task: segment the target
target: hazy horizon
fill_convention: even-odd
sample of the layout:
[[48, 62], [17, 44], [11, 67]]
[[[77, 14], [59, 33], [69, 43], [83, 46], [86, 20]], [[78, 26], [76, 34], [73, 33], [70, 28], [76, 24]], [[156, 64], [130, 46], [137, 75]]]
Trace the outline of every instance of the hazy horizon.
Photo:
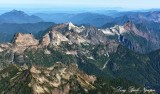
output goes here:
[[116, 8], [120, 7], [118, 8], [131, 9], [147, 9], [156, 8], [160, 8], [160, 0], [153, 1], [153, 0], [122, 0], [116, 1], [118, 0], [61, 0], [57, 1], [53, 0], [37, 0], [39, 1], [33, 0], [35, 1], [31, 0], [0, 0], [0, 5], [1, 5], [0, 7], [3, 8], [115, 8], [116, 6]]
[[13, 10], [13, 9], [20, 10], [24, 11], [31, 14], [34, 13], [45, 13], [52, 12], [57, 13], [55, 12], [61, 13], [65, 13], [65, 12], [69, 13], [86, 12], [93, 12], [101, 10], [105, 11], [106, 10], [113, 10], [122, 11], [139, 10], [156, 9], [160, 9], [160, 1], [156, 0], [158, 1], [147, 0], [149, 1], [144, 0], [138, 1], [140, 0], [118, 0], [120, 1], [114, 0], [91, 0], [61, 0], [57, 1], [53, 0], [41, 0], [37, 1], [29, 0], [0, 0], [0, 14]]

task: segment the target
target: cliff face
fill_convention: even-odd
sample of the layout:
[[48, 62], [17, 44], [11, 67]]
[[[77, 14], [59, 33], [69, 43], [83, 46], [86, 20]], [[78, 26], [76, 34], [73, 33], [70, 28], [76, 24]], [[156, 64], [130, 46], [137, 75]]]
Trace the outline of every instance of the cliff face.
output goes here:
[[17, 33], [19, 34], [16, 34], [13, 40], [13, 45], [14, 45], [12, 50], [14, 51], [12, 52], [23, 53], [25, 49], [32, 47], [38, 47], [39, 41], [40, 40], [35, 39], [33, 35], [29, 34]]
[[133, 23], [129, 21], [130, 22], [128, 22], [123, 26], [125, 30], [132, 32], [134, 33], [132, 34], [136, 34], [136, 35], [144, 38], [149, 41], [153, 42], [154, 44], [158, 42], [156, 39], [146, 32], [138, 30], [136, 26], [135, 27], [135, 23], [134, 25]]
[[114, 26], [114, 27], [103, 29], [98, 29], [101, 31], [109, 38], [106, 39], [114, 40], [134, 51], [141, 53], [147, 53], [152, 51], [155, 50], [160, 47], [159, 45], [160, 43], [156, 37], [156, 36], [150, 33], [150, 31], [143, 31], [143, 29], [138, 29], [136, 25], [130, 21], [128, 21], [128, 22], [121, 26], [117, 25]]
[[19, 33], [15, 36], [15, 40], [13, 40], [13, 42], [16, 46], [21, 47], [26, 47], [33, 46], [37, 46], [39, 42], [39, 41], [34, 38], [33, 35], [29, 34], [25, 34]]

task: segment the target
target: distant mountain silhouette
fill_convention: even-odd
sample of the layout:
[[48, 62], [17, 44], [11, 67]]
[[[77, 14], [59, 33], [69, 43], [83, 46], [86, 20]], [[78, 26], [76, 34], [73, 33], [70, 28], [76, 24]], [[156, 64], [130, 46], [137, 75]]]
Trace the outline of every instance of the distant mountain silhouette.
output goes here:
[[94, 13], [87, 12], [83, 13], [74, 14], [62, 13], [49, 14], [41, 13], [34, 14], [40, 17], [45, 21], [49, 22], [47, 21], [51, 22], [60, 23], [71, 22], [75, 24], [80, 24], [78, 25], [83, 24], [93, 25], [99, 27], [107, 23], [112, 21], [113, 19], [112, 17], [97, 13]]
[[38, 35], [39, 31], [43, 31], [49, 28], [50, 27], [56, 25], [52, 22], [39, 22], [37, 23], [25, 23], [21, 24], [15, 23], [6, 23], [0, 24], [0, 43], [3, 42], [10, 42], [15, 34], [19, 32], [28, 33], [32, 33], [34, 35]]
[[22, 11], [14, 10], [12, 10], [12, 11], [4, 13], [5, 14], [0, 15], [0, 23], [31, 23], [42, 22], [43, 21], [40, 17], [33, 15], [31, 15], [31, 16]]

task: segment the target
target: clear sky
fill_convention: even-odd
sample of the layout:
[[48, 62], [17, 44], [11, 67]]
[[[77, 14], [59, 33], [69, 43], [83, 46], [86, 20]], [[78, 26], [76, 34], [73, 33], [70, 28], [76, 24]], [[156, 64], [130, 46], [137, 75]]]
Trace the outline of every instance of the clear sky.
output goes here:
[[50, 7], [55, 8], [59, 7], [61, 8], [70, 7], [75, 8], [73, 7], [77, 8], [82, 7], [80, 8], [84, 7], [88, 8], [105, 7], [113, 7], [111, 8], [116, 7], [127, 8], [131, 8], [136, 9], [141, 8], [145, 9], [143, 8], [160, 8], [160, 0], [0, 0], [0, 7], [9, 8], [14, 8], [19, 7], [24, 8], [28, 7], [27, 8], [31, 7], [29, 8], [52, 8]]

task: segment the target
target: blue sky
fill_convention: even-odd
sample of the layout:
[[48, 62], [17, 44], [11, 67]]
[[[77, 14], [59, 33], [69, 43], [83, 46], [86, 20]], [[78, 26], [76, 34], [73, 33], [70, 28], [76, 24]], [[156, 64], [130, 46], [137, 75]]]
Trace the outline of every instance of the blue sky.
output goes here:
[[160, 0], [0, 0], [0, 7], [9, 8], [15, 8], [19, 7], [24, 8], [30, 8], [28, 7], [33, 8], [70, 8], [68, 7], [75, 8], [80, 8], [78, 7], [84, 8], [82, 7], [88, 8], [107, 7], [119, 7], [124, 8], [137, 9], [142, 8], [140, 9], [156, 8], [160, 8]]

